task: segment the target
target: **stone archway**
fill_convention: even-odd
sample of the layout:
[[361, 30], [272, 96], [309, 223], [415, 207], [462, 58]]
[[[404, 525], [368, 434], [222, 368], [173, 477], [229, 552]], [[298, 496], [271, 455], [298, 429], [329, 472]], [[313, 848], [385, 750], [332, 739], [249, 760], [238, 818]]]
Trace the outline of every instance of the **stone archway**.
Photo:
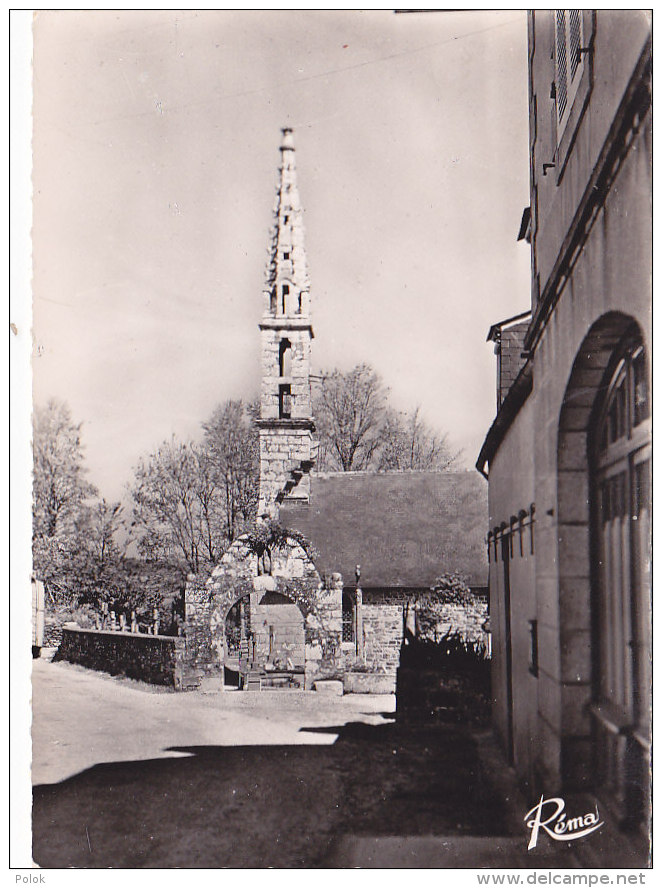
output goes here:
[[233, 542], [205, 584], [197, 584], [191, 579], [186, 587], [187, 617], [186, 623], [187, 655], [196, 671], [222, 678], [225, 660], [225, 624], [228, 613], [235, 603], [248, 594], [257, 605], [266, 592], [285, 597], [298, 607], [303, 619], [304, 635], [304, 680], [306, 689], [311, 688], [315, 680], [338, 673], [340, 661], [342, 621], [342, 577], [337, 573], [323, 583], [312, 559], [301, 540], [285, 535], [271, 551], [268, 561], [268, 574], [263, 573], [265, 561], [257, 555], [249, 534]]
[[557, 455], [557, 519], [558, 541], [560, 685], [561, 738], [561, 764], [564, 781], [568, 789], [590, 786], [592, 781], [594, 751], [592, 737], [591, 705], [593, 701], [596, 663], [595, 632], [596, 555], [595, 550], [595, 492], [592, 488], [592, 436], [610, 378], [613, 359], [624, 339], [639, 329], [633, 318], [619, 312], [610, 312], [596, 321], [584, 339], [573, 364], [559, 416]]

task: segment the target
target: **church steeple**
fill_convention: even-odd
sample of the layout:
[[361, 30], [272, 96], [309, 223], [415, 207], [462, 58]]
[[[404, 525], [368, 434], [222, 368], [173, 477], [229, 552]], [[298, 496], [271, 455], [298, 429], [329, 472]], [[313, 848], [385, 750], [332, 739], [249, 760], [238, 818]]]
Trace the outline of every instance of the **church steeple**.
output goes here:
[[280, 180], [274, 212], [274, 221], [264, 295], [263, 317], [260, 324], [262, 351], [262, 377], [260, 418], [258, 422], [260, 433], [260, 483], [259, 514], [272, 514], [284, 498], [309, 501], [309, 472], [314, 460], [311, 454], [313, 425], [310, 380], [310, 345], [313, 335], [310, 314], [309, 282], [304, 244], [303, 214], [296, 182], [295, 153], [292, 129], [282, 129]]
[[271, 317], [309, 318], [309, 283], [304, 242], [303, 215], [296, 179], [295, 153], [292, 129], [285, 127], [282, 131], [280, 181], [274, 211], [274, 222], [265, 292], [265, 314]]

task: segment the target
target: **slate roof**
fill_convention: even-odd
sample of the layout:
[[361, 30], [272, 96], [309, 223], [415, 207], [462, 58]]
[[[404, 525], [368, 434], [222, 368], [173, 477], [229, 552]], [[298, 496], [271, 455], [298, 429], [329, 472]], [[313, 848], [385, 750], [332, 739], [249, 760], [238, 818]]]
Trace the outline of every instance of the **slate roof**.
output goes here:
[[437, 576], [445, 572], [455, 571], [466, 576], [472, 587], [486, 586], [488, 569], [485, 541], [488, 513], [486, 480], [474, 471], [456, 472], [398, 472], [378, 473], [346, 472], [312, 475], [310, 504], [282, 503], [279, 520], [284, 527], [301, 531], [317, 551], [316, 565], [322, 575], [340, 571], [346, 585], [353, 585], [356, 565], [361, 564], [361, 586], [366, 589], [392, 587], [429, 588]]

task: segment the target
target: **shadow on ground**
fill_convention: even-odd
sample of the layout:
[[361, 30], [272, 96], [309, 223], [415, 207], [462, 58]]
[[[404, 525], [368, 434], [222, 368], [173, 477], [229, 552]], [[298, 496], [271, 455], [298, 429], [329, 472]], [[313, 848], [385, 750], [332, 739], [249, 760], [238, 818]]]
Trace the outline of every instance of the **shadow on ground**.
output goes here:
[[337, 727], [301, 729], [339, 734], [336, 743], [328, 746], [198, 746], [177, 748], [187, 757], [100, 764], [58, 784], [37, 786], [34, 790], [33, 827], [33, 859], [42, 867], [284, 867], [323, 867], [332, 842], [340, 836], [502, 835], [508, 818], [504, 800], [478, 754], [476, 735], [467, 729], [445, 725], [404, 725], [397, 722], [378, 726], [355, 723]]

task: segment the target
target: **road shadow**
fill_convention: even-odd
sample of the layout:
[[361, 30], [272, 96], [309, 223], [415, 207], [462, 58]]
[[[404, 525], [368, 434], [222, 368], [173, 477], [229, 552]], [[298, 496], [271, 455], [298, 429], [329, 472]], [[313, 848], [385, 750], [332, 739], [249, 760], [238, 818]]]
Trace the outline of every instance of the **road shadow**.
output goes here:
[[339, 735], [333, 745], [261, 746], [205, 746], [171, 747], [185, 757], [100, 764], [57, 784], [35, 786], [33, 814], [33, 859], [42, 867], [162, 868], [179, 867], [250, 867], [311, 868], [324, 866], [329, 847], [338, 835], [503, 835], [504, 803], [481, 762], [472, 733], [452, 726], [386, 724], [376, 725], [354, 722], [340, 726], [304, 728], [300, 730]]

